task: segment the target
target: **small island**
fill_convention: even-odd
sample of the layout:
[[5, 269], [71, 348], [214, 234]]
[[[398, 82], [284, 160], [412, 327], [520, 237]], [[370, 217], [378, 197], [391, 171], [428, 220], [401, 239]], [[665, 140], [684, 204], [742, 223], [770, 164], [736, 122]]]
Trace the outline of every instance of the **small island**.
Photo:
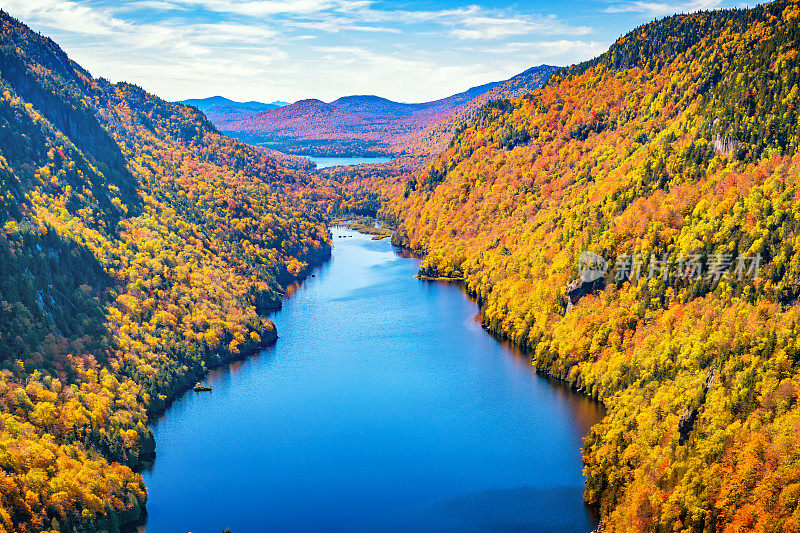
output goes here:
[[350, 229], [366, 235], [372, 235], [372, 240], [380, 240], [392, 236], [392, 229], [385, 226], [378, 227], [375, 219], [368, 217], [359, 217], [356, 219], [347, 219], [334, 221], [334, 223], [345, 226]]

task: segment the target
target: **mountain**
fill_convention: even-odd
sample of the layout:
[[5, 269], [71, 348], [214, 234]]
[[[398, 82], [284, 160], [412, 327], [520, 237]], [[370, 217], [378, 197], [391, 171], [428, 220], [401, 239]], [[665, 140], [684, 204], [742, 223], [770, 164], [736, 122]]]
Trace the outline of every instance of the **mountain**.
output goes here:
[[[604, 403], [605, 419], [593, 428], [583, 445], [587, 502], [598, 507], [605, 532], [694, 531], [796, 531], [800, 525], [800, 325], [800, 115], [800, 6], [796, 0], [781, 0], [750, 9], [723, 10], [673, 16], [634, 29], [596, 59], [555, 72], [544, 87], [521, 97], [487, 103], [428, 167], [404, 177], [405, 186], [383, 193], [384, 178], [376, 174], [375, 189], [387, 199], [379, 215], [397, 226], [394, 242], [421, 251], [420, 276], [459, 280], [481, 305], [483, 326], [529, 353], [536, 369]], [[367, 189], [368, 178], [343, 181]]]
[[264, 103], [255, 101], [241, 102], [234, 101], [221, 96], [214, 96], [202, 99], [190, 99], [179, 102], [188, 105], [192, 105], [203, 111], [220, 106], [231, 106], [258, 112], [282, 106], [277, 103]]
[[271, 103], [264, 103], [255, 101], [241, 102], [234, 101], [221, 96], [214, 96], [209, 98], [199, 99], [190, 99], [182, 101], [180, 103], [193, 106], [204, 112], [208, 119], [218, 127], [224, 127], [228, 124], [242, 120], [261, 112], [282, 107], [290, 104], [278, 101]]
[[[337, 104], [311, 100], [257, 114], [275, 113], [284, 132], [314, 137], [301, 121], [317, 115], [320, 129], [340, 136], [290, 140], [333, 149], [397, 147], [411, 151], [427, 117], [456, 117], [429, 139], [445, 151], [402, 162], [308, 175], [221, 134], [198, 108], [164, 101], [134, 85], [97, 79], [74, 62], [53, 42], [0, 11], [0, 494], [0, 529], [8, 531], [115, 531], [140, 521], [148, 494], [137, 471], [153, 458], [155, 442], [147, 424], [169, 401], [210, 369], [272, 342], [278, 333], [263, 313], [279, 305], [284, 289], [330, 253], [327, 213], [376, 211], [397, 229], [392, 240], [421, 254], [420, 277], [456, 280], [480, 303], [483, 326], [527, 353], [536, 370], [605, 404], [606, 416], [584, 440], [585, 499], [600, 512], [603, 532], [797, 531], [800, 527], [800, 122], [800, 6], [796, 0], [780, 0], [751, 9], [719, 10], [668, 17], [632, 30], [596, 59], [553, 72], [541, 88], [538, 73], [442, 104], [398, 104], [375, 97], [348, 97]], [[363, 128], [367, 138], [346, 137]]]
[[[360, 95], [343, 97], [326, 104], [318, 100], [304, 100], [283, 108], [268, 110], [234, 121], [214, 121], [221, 130], [247, 142], [292, 153], [310, 153], [336, 155], [356, 155], [366, 153], [388, 153], [397, 154], [407, 151], [419, 151], [416, 136], [427, 129], [458, 114], [462, 109], [503, 84], [494, 81], [436, 101], [421, 103], [400, 103], [372, 95]], [[538, 67], [518, 76], [517, 86], [526, 85], [531, 90], [544, 82], [553, 67]], [[530, 72], [542, 72], [537, 79]]]
[[437, 122], [412, 136], [407, 142], [417, 152], [437, 154], [444, 150], [457, 129], [468, 124], [476, 119], [480, 110], [486, 103], [495, 100], [515, 98], [526, 94], [542, 86], [559, 67], [544, 65], [533, 67], [519, 74], [476, 95], [464, 105], [455, 113], [441, 121]]
[[330, 103], [335, 107], [353, 113], [398, 118], [416, 115], [432, 115], [438, 113], [445, 113], [464, 104], [498, 86], [500, 84], [495, 82], [479, 86], [443, 99], [429, 102], [412, 104], [394, 102], [387, 99], [371, 95], [354, 96], [342, 97]]
[[303, 196], [310, 177], [223, 135], [196, 108], [164, 101], [134, 85], [97, 79], [73, 61], [54, 43], [0, 10], [0, 450], [0, 528], [4, 531], [117, 531], [142, 519], [147, 492], [137, 471], [153, 459], [155, 443], [147, 422], [176, 396], [212, 369], [276, 340], [275, 325], [262, 314], [279, 306], [286, 288], [331, 252], [326, 215]]

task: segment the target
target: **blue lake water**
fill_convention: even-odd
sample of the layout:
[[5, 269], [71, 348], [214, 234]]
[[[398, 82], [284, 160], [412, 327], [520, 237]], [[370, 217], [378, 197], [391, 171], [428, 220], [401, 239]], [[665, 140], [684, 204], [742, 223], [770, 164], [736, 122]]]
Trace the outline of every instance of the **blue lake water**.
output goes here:
[[393, 159], [390, 157], [322, 157], [307, 155], [300, 155], [297, 157], [302, 157], [310, 160], [316, 164], [318, 169], [326, 168], [335, 166], [354, 165], [372, 163], [387, 163]]
[[308, 279], [274, 316], [280, 337], [275, 345], [258, 355], [214, 373], [208, 378], [214, 392], [184, 394], [153, 426], [157, 444], [156, 464], [143, 476], [149, 491], [147, 532], [220, 532], [227, 527], [235, 533], [260, 531], [520, 531], [588, 532], [597, 524], [582, 502], [583, 477], [580, 450], [583, 435], [603, 415], [596, 403], [563, 390], [535, 374], [528, 361], [487, 334], [476, 320], [477, 307], [457, 286], [415, 279], [419, 261], [399, 255], [387, 240], [376, 241], [348, 230], [334, 228], [333, 258]]

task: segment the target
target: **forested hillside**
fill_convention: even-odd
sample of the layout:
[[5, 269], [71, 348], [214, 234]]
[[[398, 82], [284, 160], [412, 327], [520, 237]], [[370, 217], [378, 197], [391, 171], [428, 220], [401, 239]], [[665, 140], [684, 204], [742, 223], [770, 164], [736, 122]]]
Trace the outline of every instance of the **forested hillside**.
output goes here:
[[397, 157], [387, 164], [363, 164], [354, 166], [332, 167], [322, 170], [312, 189], [315, 194], [329, 193], [321, 196], [323, 206], [331, 213], [349, 213], [361, 215], [375, 216], [383, 203], [402, 194], [410, 179], [446, 148], [452, 137], [476, 119], [482, 108], [489, 101], [524, 95], [542, 86], [557, 68], [544, 65], [532, 68], [476, 96], [458, 108], [457, 112], [423, 130], [417, 130], [403, 136], [400, 146], [410, 154]]
[[223, 136], [194, 108], [167, 103], [132, 85], [96, 79], [72, 61], [52, 42], [0, 11], [0, 468], [0, 531], [112, 531], [141, 517], [147, 493], [136, 470], [155, 453], [152, 433], [146, 425], [150, 416], [212, 367], [275, 340], [275, 326], [261, 314], [279, 305], [282, 288], [330, 253], [326, 217], [304, 198], [308, 177]]
[[249, 143], [290, 153], [325, 155], [407, 154], [415, 156], [438, 153], [448, 142], [457, 127], [471, 118], [480, 107], [490, 99], [522, 95], [542, 85], [555, 67], [542, 66], [530, 69], [504, 82], [494, 82], [478, 86], [446, 98], [424, 103], [401, 103], [370, 95], [347, 96], [327, 103], [315, 99], [301, 100], [289, 106], [264, 111], [237, 121], [211, 119], [221, 130]]
[[537, 89], [546, 83], [548, 79], [559, 67], [541, 65], [527, 70], [511, 78], [474, 98], [461, 108], [458, 112], [414, 135], [409, 142], [412, 152], [438, 154], [446, 149], [454, 134], [461, 128], [465, 127], [477, 118], [482, 107], [490, 101], [515, 98], [529, 93]]
[[[608, 416], [592, 430], [584, 446], [587, 501], [600, 507], [605, 531], [800, 531], [800, 311], [797, 300], [800, 289], [800, 120], [800, 6], [794, 0], [783, 0], [752, 9], [706, 12], [670, 17], [633, 30], [597, 59], [555, 73], [545, 87], [526, 96], [485, 105], [475, 123], [458, 134], [448, 149], [381, 209], [382, 216], [399, 224], [395, 241], [424, 252], [421, 275], [460, 279], [482, 304], [484, 325], [528, 350], [536, 367], [605, 402]], [[598, 282], [575, 283], [582, 251], [593, 251], [608, 261], [609, 271]]]

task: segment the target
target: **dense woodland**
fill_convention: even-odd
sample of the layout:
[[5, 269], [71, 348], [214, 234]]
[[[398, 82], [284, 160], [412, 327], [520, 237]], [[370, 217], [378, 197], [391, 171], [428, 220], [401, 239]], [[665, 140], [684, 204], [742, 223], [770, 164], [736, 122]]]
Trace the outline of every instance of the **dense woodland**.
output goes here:
[[302, 196], [308, 177], [223, 136], [194, 108], [164, 102], [137, 87], [95, 79], [73, 62], [52, 42], [2, 13], [0, 28], [0, 531], [119, 529], [120, 525], [140, 519], [147, 492], [135, 470], [153, 456], [154, 444], [148, 418], [211, 368], [276, 339], [275, 326], [262, 314], [279, 305], [282, 288], [330, 253], [326, 216]]
[[[484, 326], [526, 348], [537, 368], [604, 402], [608, 414], [585, 441], [586, 501], [600, 507], [605, 531], [800, 531], [800, 313], [797, 302], [800, 291], [800, 120], [800, 7], [796, 1], [783, 0], [753, 9], [708, 12], [670, 17], [633, 30], [595, 60], [556, 72], [542, 89], [520, 98], [489, 103], [473, 124], [457, 134], [446, 151], [424, 170], [407, 176], [404, 189], [386, 202], [380, 214], [398, 225], [395, 242], [423, 251], [421, 275], [461, 279], [482, 305]], [[613, 266], [638, 254], [642, 275], [626, 277], [609, 272], [604, 283], [570, 306], [565, 286], [578, 277], [577, 260], [584, 249], [598, 253]], [[747, 271], [759, 257], [758, 279]]]
[[[263, 314], [279, 305], [282, 289], [329, 254], [328, 219], [342, 213], [379, 214], [396, 227], [395, 242], [423, 252], [421, 275], [461, 280], [481, 304], [484, 326], [528, 350], [535, 367], [604, 402], [608, 416], [588, 436], [584, 450], [587, 502], [599, 506], [605, 531], [800, 531], [800, 319], [797, 302], [800, 291], [800, 120], [800, 5], [783, 0], [750, 10], [717, 11], [670, 17], [635, 29], [595, 60], [554, 72], [545, 86], [521, 97], [491, 101], [458, 123], [445, 123], [424, 142], [446, 148], [441, 155], [403, 158], [389, 164], [329, 169], [315, 174], [285, 158], [274, 159], [219, 134], [196, 108], [164, 102], [137, 87], [93, 78], [51, 42], [4, 14], [0, 15], [0, 516], [0, 531], [115, 529], [140, 518], [147, 493], [136, 470], [155, 453], [148, 419], [208, 369], [274, 340], [275, 327]], [[638, 256], [642, 276], [608, 276], [573, 304], [565, 291], [578, 276], [577, 258], [589, 249], [615, 265]], [[757, 277], [736, 261], [759, 257]]]
[[427, 127], [423, 130], [406, 137], [405, 142], [407, 152], [419, 155], [432, 154], [439, 154], [445, 149], [455, 133], [464, 128], [475, 120], [479, 115], [481, 108], [490, 101], [515, 98], [529, 93], [545, 84], [549, 78], [558, 68], [553, 66], [541, 65], [527, 70], [511, 78], [474, 98], [458, 109], [456, 113]]

